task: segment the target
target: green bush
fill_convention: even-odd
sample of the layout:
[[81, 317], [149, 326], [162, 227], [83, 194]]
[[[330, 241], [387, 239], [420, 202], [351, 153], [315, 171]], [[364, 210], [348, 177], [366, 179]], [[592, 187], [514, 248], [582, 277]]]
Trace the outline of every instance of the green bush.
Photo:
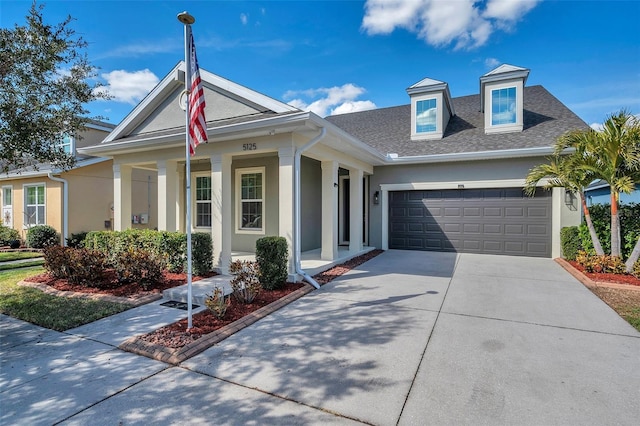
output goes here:
[[[625, 260], [631, 253], [640, 233], [640, 204], [637, 203], [621, 204], [618, 211], [620, 222], [621, 246], [621, 254]], [[597, 204], [589, 207], [590, 214], [595, 229], [605, 253], [610, 253], [611, 243], [611, 225], [610, 204]], [[595, 254], [587, 226], [583, 223], [580, 227], [580, 234], [583, 249], [591, 254]]]
[[87, 235], [87, 232], [80, 232], [78, 233], [72, 233], [70, 237], [66, 238], [66, 242], [68, 247], [77, 248], [84, 248], [85, 244], [84, 245], [84, 241]]
[[256, 243], [256, 260], [259, 266], [260, 272], [260, 280], [262, 287], [268, 290], [273, 290], [281, 287], [285, 284], [288, 277], [288, 252], [286, 238], [272, 236], [258, 239]]
[[54, 228], [50, 226], [46, 225], [37, 225], [30, 228], [27, 233], [26, 241], [28, 246], [32, 248], [41, 249], [46, 247], [60, 244], [60, 239], [58, 234]]
[[[166, 266], [170, 272], [183, 272], [186, 268], [187, 248], [186, 241], [186, 233], [146, 230], [135, 230], [131, 229], [124, 231], [99, 231], [89, 232], [85, 239], [86, 247], [100, 250], [107, 254], [113, 264], [121, 252], [126, 251], [130, 248], [147, 251], [165, 259]], [[192, 233], [192, 272], [197, 275], [204, 275], [212, 271], [212, 262], [213, 252], [211, 236], [207, 233]]]
[[44, 267], [53, 277], [58, 278], [67, 279], [70, 283], [86, 285], [92, 287], [98, 287], [103, 283], [103, 279], [107, 266], [106, 258], [102, 252], [83, 248], [76, 248], [56, 246], [48, 246], [43, 251], [45, 261]]
[[561, 239], [562, 253], [564, 258], [568, 260], [575, 260], [578, 252], [582, 250], [581, 241], [579, 230], [579, 227], [575, 226], [570, 227], [566, 227], [561, 229]]
[[119, 282], [126, 283], [137, 282], [146, 290], [150, 289], [162, 280], [162, 274], [166, 264], [164, 259], [148, 250], [130, 248], [119, 253], [113, 265]]
[[11, 245], [15, 240], [20, 241], [20, 235], [18, 231], [12, 228], [0, 224], [0, 246]]

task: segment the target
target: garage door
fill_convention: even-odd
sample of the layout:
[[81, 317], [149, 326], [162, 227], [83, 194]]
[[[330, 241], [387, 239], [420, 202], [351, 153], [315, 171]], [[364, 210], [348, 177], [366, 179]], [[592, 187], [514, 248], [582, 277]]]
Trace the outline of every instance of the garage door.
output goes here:
[[503, 188], [499, 189], [472, 189], [389, 192], [389, 247], [396, 249], [428, 250], [547, 257], [551, 257], [551, 198], [550, 191], [539, 190], [534, 197], [525, 196], [521, 188]]

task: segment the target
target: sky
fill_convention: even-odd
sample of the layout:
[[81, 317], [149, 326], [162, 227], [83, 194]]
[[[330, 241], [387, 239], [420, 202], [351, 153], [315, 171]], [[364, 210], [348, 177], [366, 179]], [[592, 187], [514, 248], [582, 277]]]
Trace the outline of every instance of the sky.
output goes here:
[[[527, 85], [542, 85], [593, 128], [621, 109], [640, 115], [640, 0], [615, 1], [463, 0], [185, 1], [45, 0], [43, 14], [46, 23], [57, 24], [70, 15], [75, 19], [70, 26], [89, 43], [86, 52], [91, 63], [99, 68], [96, 81], [106, 86], [113, 99], [87, 104], [91, 116], [100, 116], [106, 121], [117, 125], [184, 56], [183, 25], [177, 19], [177, 14], [187, 10], [197, 21], [192, 25], [199, 64], [201, 68], [269, 96], [321, 116], [408, 104], [406, 88], [427, 77], [447, 82], [453, 97], [479, 93], [479, 77], [503, 63], [531, 69]], [[9, 28], [24, 24], [32, 0], [0, 1], [0, 27]]]

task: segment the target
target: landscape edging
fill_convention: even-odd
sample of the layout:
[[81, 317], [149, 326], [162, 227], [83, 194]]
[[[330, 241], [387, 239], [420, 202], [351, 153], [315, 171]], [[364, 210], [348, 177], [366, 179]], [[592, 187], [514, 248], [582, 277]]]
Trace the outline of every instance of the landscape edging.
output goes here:
[[640, 286], [620, 284], [600, 281], [595, 281], [588, 277], [576, 268], [563, 258], [555, 258], [554, 260], [568, 272], [577, 279], [584, 285], [589, 289], [600, 287], [636, 291], [640, 291]]
[[169, 364], [176, 365], [200, 353], [246, 327], [274, 312], [314, 290], [311, 285], [305, 284], [303, 288], [298, 289], [283, 297], [213, 332], [203, 336], [191, 343], [179, 348], [170, 348], [157, 344], [147, 342], [136, 336], [129, 338], [118, 346], [119, 349], [164, 362]]

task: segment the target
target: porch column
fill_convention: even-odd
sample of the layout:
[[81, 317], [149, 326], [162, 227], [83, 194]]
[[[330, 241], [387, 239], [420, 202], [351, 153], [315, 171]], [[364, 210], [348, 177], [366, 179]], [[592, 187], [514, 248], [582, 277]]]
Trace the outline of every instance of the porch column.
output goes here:
[[231, 187], [231, 165], [232, 161], [231, 156], [215, 154], [211, 158], [211, 198], [212, 220], [211, 228], [213, 248], [213, 263], [214, 267], [218, 268], [222, 274], [227, 274], [229, 264], [231, 260], [232, 232], [233, 226], [232, 222]]
[[162, 160], [157, 162], [158, 186], [158, 229], [166, 231], [176, 231], [179, 226], [177, 222], [177, 203], [179, 191], [178, 184], [177, 161], [171, 160]]
[[350, 201], [349, 205], [350, 213], [350, 237], [349, 250], [353, 252], [362, 250], [363, 244], [363, 222], [364, 218], [363, 213], [363, 170], [355, 169], [349, 169], [350, 183]]
[[335, 161], [321, 161], [322, 175], [322, 222], [321, 259], [326, 260], [335, 260], [338, 256], [338, 189], [334, 186], [338, 178], [338, 163]]
[[294, 176], [293, 172], [294, 164], [294, 147], [285, 147], [278, 150], [279, 162], [279, 193], [278, 197], [279, 211], [279, 236], [286, 238], [289, 255], [289, 272], [294, 274], [295, 268], [293, 261], [294, 214]]
[[131, 227], [132, 208], [131, 207], [132, 167], [127, 165], [118, 164], [114, 163], [113, 167], [114, 183], [114, 223], [113, 229], [116, 231], [121, 231]]

